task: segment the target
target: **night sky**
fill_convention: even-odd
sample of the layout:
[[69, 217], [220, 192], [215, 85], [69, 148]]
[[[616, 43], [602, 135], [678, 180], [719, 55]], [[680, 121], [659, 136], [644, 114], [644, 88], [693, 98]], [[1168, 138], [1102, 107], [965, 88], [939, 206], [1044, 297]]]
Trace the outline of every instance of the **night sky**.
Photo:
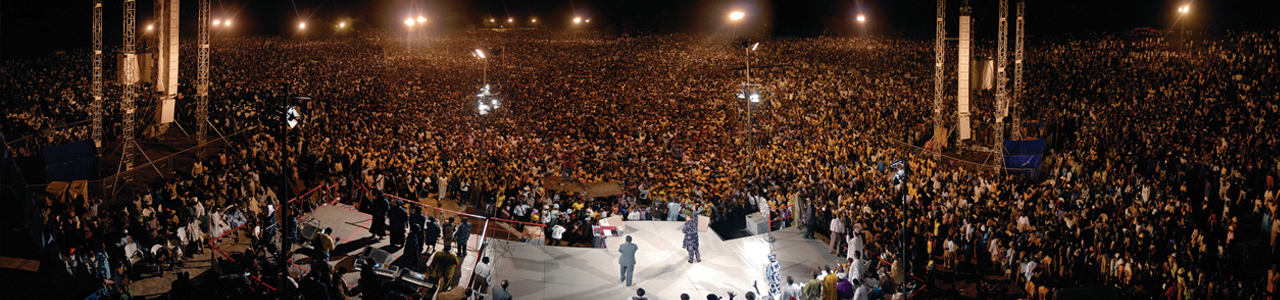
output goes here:
[[[500, 21], [510, 16], [523, 23], [535, 15], [546, 29], [563, 29], [573, 15], [592, 17], [591, 28], [612, 32], [634, 34], [679, 32], [690, 33], [719, 33], [733, 30], [726, 20], [729, 10], [741, 9], [748, 12], [748, 18], [736, 28], [740, 33], [758, 36], [849, 36], [859, 32], [853, 18], [859, 10], [868, 17], [867, 30], [873, 37], [928, 39], [934, 36], [933, 22], [935, 0], [764, 0], [746, 1], [724, 0], [452, 0], [364, 0], [211, 0], [214, 18], [234, 16], [234, 29], [222, 35], [293, 35], [299, 19], [309, 19], [310, 37], [323, 36], [339, 19], [352, 20], [357, 30], [399, 28], [414, 6], [421, 7], [436, 28], [462, 29], [481, 26], [490, 16]], [[38, 1], [0, 0], [0, 60], [25, 59], [44, 55], [55, 50], [88, 49], [91, 45], [92, 0], [60, 0]], [[1060, 36], [1067, 33], [1130, 30], [1138, 27], [1169, 28], [1177, 15], [1176, 9], [1184, 0], [1076, 0], [1072, 1], [1027, 1], [1027, 28], [1029, 36]], [[1206, 1], [1192, 2], [1192, 11], [1185, 20], [1186, 29], [1219, 33], [1229, 30], [1268, 30], [1280, 28], [1280, 0], [1244, 0]], [[978, 39], [994, 39], [998, 14], [998, 3], [994, 0], [972, 0]], [[121, 39], [122, 0], [105, 0], [104, 36], [108, 50], [118, 45]], [[198, 0], [181, 1], [183, 36], [194, 38]], [[138, 23], [141, 28], [151, 22], [153, 1], [138, 1]], [[960, 1], [948, 0], [948, 29], [953, 36]]]

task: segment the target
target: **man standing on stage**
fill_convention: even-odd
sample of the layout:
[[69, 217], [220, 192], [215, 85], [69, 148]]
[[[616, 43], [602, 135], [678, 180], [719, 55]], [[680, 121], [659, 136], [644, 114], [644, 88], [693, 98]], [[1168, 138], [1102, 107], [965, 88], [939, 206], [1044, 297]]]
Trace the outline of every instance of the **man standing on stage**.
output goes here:
[[433, 256], [429, 269], [431, 277], [439, 279], [438, 284], [438, 290], [442, 292], [447, 291], [453, 288], [452, 279], [455, 269], [459, 263], [458, 259], [451, 251], [451, 245], [445, 243], [443, 250], [438, 252]]
[[424, 227], [424, 235], [423, 233], [424, 240], [428, 253], [432, 253], [435, 252], [437, 242], [441, 234], [441, 228], [437, 225], [434, 217], [428, 217], [427, 222]]
[[626, 243], [619, 246], [619, 251], [621, 255], [619, 262], [621, 266], [621, 281], [625, 283], [627, 287], [633, 285], [632, 281], [636, 262], [635, 258], [635, 254], [638, 249], [638, 246], [632, 242], [632, 237], [628, 235], [626, 238]]
[[377, 191], [376, 195], [372, 201], [370, 201], [370, 206], [368, 210], [372, 217], [370, 229], [371, 234], [378, 239], [383, 239], [386, 235], [386, 214], [389, 209], [387, 201], [381, 191]]
[[770, 295], [776, 298], [780, 296], [782, 292], [780, 268], [780, 265], [777, 260], [776, 254], [770, 253], [768, 256], [769, 262], [765, 267], [765, 278], [768, 284], [768, 291]]
[[699, 244], [698, 235], [698, 219], [697, 215], [689, 214], [686, 222], [683, 226], [682, 230], [685, 235], [683, 243], [684, 248], [688, 251], [689, 255], [688, 263], [700, 262]]
[[390, 220], [391, 241], [390, 244], [399, 247], [403, 247], [405, 242], [404, 238], [405, 238], [406, 225], [408, 221], [408, 214], [404, 207], [404, 202], [397, 200], [394, 207], [391, 207], [390, 212], [388, 216]]
[[455, 232], [455, 237], [457, 248], [457, 255], [460, 260], [465, 259], [466, 254], [467, 244], [471, 234], [471, 225], [465, 216], [460, 216], [460, 224]]

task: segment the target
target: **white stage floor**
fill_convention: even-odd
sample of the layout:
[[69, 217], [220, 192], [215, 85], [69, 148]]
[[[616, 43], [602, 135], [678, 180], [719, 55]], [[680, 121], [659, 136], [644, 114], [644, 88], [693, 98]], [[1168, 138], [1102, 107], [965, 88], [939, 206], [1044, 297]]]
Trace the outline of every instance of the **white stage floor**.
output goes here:
[[598, 249], [543, 246], [514, 242], [494, 247], [495, 264], [494, 281], [509, 280], [509, 290], [515, 299], [624, 299], [635, 294], [636, 288], [645, 288], [648, 299], [679, 299], [680, 293], [688, 293], [692, 299], [705, 299], [710, 292], [727, 299], [727, 291], [743, 294], [752, 289], [752, 281], [758, 280], [761, 291], [767, 292], [768, 285], [764, 280], [764, 269], [772, 245], [782, 268], [784, 284], [786, 276], [793, 276], [799, 282], [807, 282], [810, 271], [826, 265], [835, 265], [838, 261], [819, 240], [803, 240], [801, 231], [795, 228], [774, 232], [775, 242], [769, 243], [760, 235], [724, 241], [712, 230], [699, 233], [702, 262], [691, 264], [687, 262], [687, 253], [682, 247], [683, 235], [680, 229], [684, 222], [650, 221], [628, 221], [627, 233], [639, 247], [633, 287], [626, 287], [620, 281], [617, 247], [625, 241], [624, 236], [607, 239], [608, 250]]

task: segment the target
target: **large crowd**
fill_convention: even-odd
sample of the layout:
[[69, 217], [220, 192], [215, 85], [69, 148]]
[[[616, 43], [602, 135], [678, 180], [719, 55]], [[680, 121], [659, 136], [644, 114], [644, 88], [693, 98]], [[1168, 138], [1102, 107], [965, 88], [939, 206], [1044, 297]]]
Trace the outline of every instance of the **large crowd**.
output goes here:
[[[752, 81], [762, 85], [765, 100], [755, 105], [737, 97], [744, 56], [739, 44], [717, 37], [693, 35], [606, 37], [553, 32], [476, 32], [410, 40], [383, 33], [364, 33], [348, 38], [301, 40], [259, 37], [214, 39], [210, 118], [221, 132], [235, 132], [264, 124], [262, 112], [269, 102], [295, 92], [314, 99], [301, 104], [304, 124], [288, 133], [288, 145], [267, 133], [250, 133], [193, 173], [171, 178], [120, 209], [97, 211], [93, 197], [46, 210], [49, 226], [61, 234], [62, 250], [108, 248], [126, 234], [144, 246], [195, 222], [209, 234], [210, 212], [245, 216], [243, 222], [267, 222], [273, 182], [281, 177], [280, 150], [286, 151], [294, 184], [304, 187], [335, 180], [348, 192], [363, 188], [414, 199], [432, 196], [456, 201], [489, 215], [542, 224], [551, 243], [590, 243], [589, 225], [614, 214], [630, 219], [679, 219], [691, 211], [713, 217], [714, 225], [738, 222], [743, 214], [765, 210], [784, 221], [771, 226], [799, 226], [830, 238], [832, 251], [847, 258], [843, 280], [893, 291], [914, 275], [965, 274], [965, 269], [998, 270], [1030, 297], [1041, 298], [1067, 287], [1110, 283], [1135, 296], [1180, 299], [1272, 297], [1277, 283], [1277, 233], [1276, 140], [1277, 88], [1275, 32], [1229, 33], [1186, 50], [1170, 50], [1162, 33], [1139, 32], [1073, 36], [1034, 42], [1027, 48], [1026, 87], [1014, 109], [1023, 119], [1052, 124], [1058, 131], [1025, 128], [1027, 135], [1051, 140], [1040, 169], [1027, 177], [970, 167], [916, 148], [933, 135], [933, 44], [929, 41], [820, 38], [765, 42], [750, 56]], [[57, 100], [65, 92], [84, 103], [84, 65], [41, 60], [44, 69], [63, 69], [67, 83], [41, 84], [39, 74], [3, 75], [4, 101], [21, 109], [7, 110], [6, 137], [83, 119], [84, 110]], [[624, 194], [601, 200], [543, 185], [543, 178], [563, 176], [579, 182], [619, 182]], [[501, 95], [502, 107], [486, 115], [477, 114], [475, 93], [486, 83]], [[992, 122], [993, 96], [984, 90], [975, 99], [976, 120]], [[469, 55], [477, 46], [489, 49], [486, 80], [482, 58]], [[194, 95], [193, 77], [185, 76], [180, 85], [182, 95]], [[184, 60], [182, 74], [194, 74], [194, 64]], [[27, 64], [5, 64], [5, 70], [25, 70]], [[182, 101], [180, 111], [191, 111], [195, 101]], [[948, 90], [954, 91], [954, 71], [949, 71]]]

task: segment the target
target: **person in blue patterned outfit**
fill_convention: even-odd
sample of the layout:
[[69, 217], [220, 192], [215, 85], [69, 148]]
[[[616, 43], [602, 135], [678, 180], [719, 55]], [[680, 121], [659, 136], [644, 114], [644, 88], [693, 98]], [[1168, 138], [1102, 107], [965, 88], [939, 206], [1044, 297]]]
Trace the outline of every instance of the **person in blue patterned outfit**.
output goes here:
[[699, 244], [698, 235], [698, 219], [696, 215], [691, 214], [686, 218], [688, 219], [683, 226], [682, 230], [685, 235], [683, 243], [683, 247], [688, 251], [689, 255], [688, 263], [700, 262]]
[[768, 287], [769, 295], [775, 297], [779, 297], [782, 292], [780, 266], [776, 258], [776, 254], [770, 253], [768, 256], [770, 262], [765, 267], [765, 276], [768, 283]]

